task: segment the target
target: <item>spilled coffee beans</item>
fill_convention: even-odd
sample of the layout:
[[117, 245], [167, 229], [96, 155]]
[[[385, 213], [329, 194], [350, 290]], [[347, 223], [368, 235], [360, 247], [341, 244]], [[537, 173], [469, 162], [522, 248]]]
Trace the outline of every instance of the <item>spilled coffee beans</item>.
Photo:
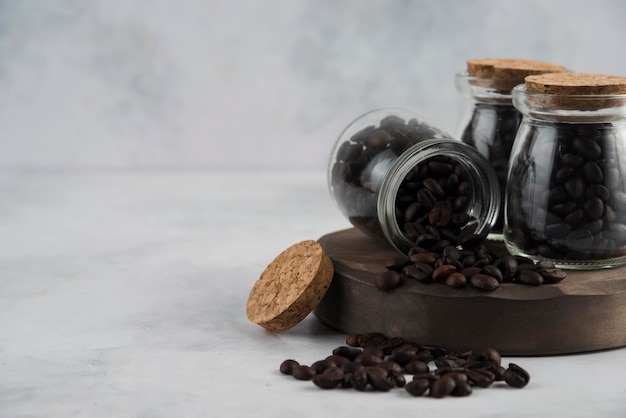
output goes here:
[[[323, 359], [316, 361], [310, 366], [303, 365], [292, 359], [285, 360], [279, 367], [280, 372], [300, 380], [310, 380], [321, 389], [350, 388], [360, 391], [389, 391], [395, 388], [404, 388], [410, 396], [429, 396], [434, 398], [470, 396], [476, 387], [486, 388], [497, 382], [503, 382], [512, 387], [523, 388], [530, 382], [530, 374], [517, 364], [510, 363], [507, 368], [502, 367], [500, 354], [494, 348], [485, 348], [481, 350], [451, 350], [438, 346], [425, 346], [404, 340], [398, 337], [389, 338], [378, 332], [349, 335], [346, 339], [346, 345], [335, 348], [330, 355]], [[412, 376], [411, 380], [407, 381], [407, 375]]]

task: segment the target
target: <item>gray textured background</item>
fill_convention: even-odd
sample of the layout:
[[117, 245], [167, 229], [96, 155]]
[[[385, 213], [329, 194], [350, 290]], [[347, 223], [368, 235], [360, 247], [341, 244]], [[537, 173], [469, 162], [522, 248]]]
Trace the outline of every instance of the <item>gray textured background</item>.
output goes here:
[[461, 105], [454, 83], [454, 75], [470, 57], [510, 57], [540, 59], [559, 63], [578, 71], [626, 75], [626, 55], [622, 52], [626, 35], [626, 1], [501, 1], [489, 0], [467, 1], [364, 1], [124, 0], [0, 0], [0, 167], [193, 168], [323, 168], [335, 137], [352, 119], [370, 109], [388, 106], [409, 107], [442, 129], [455, 133]]

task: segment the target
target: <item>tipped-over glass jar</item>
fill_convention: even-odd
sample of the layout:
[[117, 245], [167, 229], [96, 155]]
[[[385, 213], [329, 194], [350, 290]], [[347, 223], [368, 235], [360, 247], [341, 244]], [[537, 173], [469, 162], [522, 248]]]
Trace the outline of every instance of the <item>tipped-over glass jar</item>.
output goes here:
[[549, 259], [561, 268], [592, 269], [626, 264], [626, 77], [568, 73], [528, 76], [524, 85], [517, 86], [513, 91], [514, 105], [524, 114], [512, 152], [506, 201], [505, 245], [511, 253], [537, 259]]
[[428, 239], [429, 235], [457, 242], [473, 234], [486, 236], [496, 220], [500, 201], [497, 177], [486, 159], [472, 147], [455, 140], [408, 111], [400, 109], [380, 109], [365, 114], [349, 124], [339, 137], [331, 154], [328, 173], [329, 188], [334, 201], [354, 226], [372, 236], [385, 239], [399, 251], [406, 254], [411, 247], [420, 244], [415, 239]]
[[465, 97], [465, 110], [461, 120], [458, 135], [462, 142], [472, 145], [489, 160], [498, 177], [502, 202], [497, 221], [489, 235], [490, 239], [501, 240], [504, 222], [504, 203], [508, 170], [508, 164], [512, 147], [522, 116], [513, 105], [511, 91], [515, 86], [524, 82], [524, 78], [529, 75], [565, 71], [566, 67], [540, 61], [515, 59], [482, 58], [467, 60], [467, 69], [456, 74], [456, 90]]

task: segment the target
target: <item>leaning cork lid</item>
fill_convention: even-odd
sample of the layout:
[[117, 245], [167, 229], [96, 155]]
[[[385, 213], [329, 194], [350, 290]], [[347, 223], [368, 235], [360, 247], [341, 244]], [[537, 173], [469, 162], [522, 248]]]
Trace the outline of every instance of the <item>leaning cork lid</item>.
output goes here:
[[[556, 107], [566, 109], [590, 110], [608, 107], [623, 106], [626, 101], [624, 97], [616, 97], [611, 95], [626, 95], [626, 77], [600, 74], [576, 73], [563, 73], [561, 74], [546, 74], [529, 76], [525, 78], [526, 92], [545, 95], [543, 99], [545, 107]], [[555, 97], [550, 100], [551, 94]]]
[[517, 59], [495, 58], [477, 58], [467, 60], [467, 71], [470, 76], [480, 79], [491, 80], [485, 87], [489, 87], [504, 90], [510, 90], [517, 85], [523, 83], [526, 76], [537, 74], [552, 73], [564, 73], [567, 69], [563, 66], [541, 61]]
[[332, 280], [334, 270], [332, 262], [324, 252], [320, 244], [312, 240], [307, 240], [294, 245], [286, 249], [274, 259], [264, 271], [251, 290], [247, 304], [247, 316], [253, 322], [273, 332], [281, 332], [293, 327], [304, 319], [317, 306], [328, 289]]

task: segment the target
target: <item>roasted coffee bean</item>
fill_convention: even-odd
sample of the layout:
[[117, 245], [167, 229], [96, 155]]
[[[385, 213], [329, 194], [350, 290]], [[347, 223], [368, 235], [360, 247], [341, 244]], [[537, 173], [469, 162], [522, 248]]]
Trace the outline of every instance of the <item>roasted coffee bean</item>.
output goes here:
[[503, 273], [503, 279], [507, 281], [512, 281], [515, 277], [518, 268], [518, 264], [517, 259], [513, 256], [509, 255], [505, 255], [500, 258], [500, 267]]
[[444, 375], [437, 380], [433, 382], [430, 391], [430, 396], [436, 398], [442, 398], [449, 395], [455, 388], [456, 384], [453, 378], [447, 375]]
[[389, 379], [393, 384], [396, 387], [401, 388], [405, 386], [406, 384], [406, 379], [403, 373], [395, 371], [391, 371], [389, 375]]
[[459, 382], [457, 381], [454, 388], [450, 393], [451, 396], [459, 397], [463, 397], [471, 395], [473, 392], [473, 390], [471, 386], [467, 381], [463, 381]]
[[428, 364], [420, 360], [415, 359], [403, 365], [402, 369], [405, 373], [414, 375], [416, 374], [429, 372], [429, 368]]
[[440, 227], [444, 227], [448, 225], [451, 220], [453, 212], [451, 211], [453, 210], [449, 202], [445, 201], [441, 202], [437, 202], [429, 212], [428, 218], [430, 224], [436, 226]]
[[486, 265], [482, 267], [482, 273], [486, 274], [495, 278], [501, 283], [503, 282], [503, 277], [504, 279], [502, 272], [494, 265], [489, 264], [491, 265]]
[[416, 280], [421, 281], [430, 281], [432, 278], [432, 274], [434, 269], [430, 265], [423, 263], [417, 263], [408, 266], [404, 268], [403, 273], [407, 276]]
[[489, 361], [494, 362], [498, 367], [501, 363], [501, 357], [499, 353], [495, 348], [487, 347], [472, 353], [469, 359], [470, 362], [481, 361]]
[[372, 355], [381, 359], [383, 359], [385, 355], [385, 353], [383, 349], [382, 349], [377, 345], [369, 345], [363, 349], [363, 354]]
[[289, 359], [282, 362], [279, 369], [281, 373], [288, 375], [291, 375], [294, 368], [300, 365], [297, 361], [290, 359]]
[[354, 347], [346, 346], [341, 346], [336, 348], [332, 351], [333, 355], [335, 355], [344, 357], [349, 360], [352, 361], [362, 352], [360, 349]]
[[394, 354], [398, 352], [409, 352], [412, 354], [417, 354], [418, 350], [419, 350], [419, 346], [416, 344], [408, 342], [404, 342], [401, 346], [393, 349], [391, 354]]
[[500, 284], [498, 280], [491, 276], [479, 273], [474, 275], [470, 278], [470, 282], [472, 286], [479, 289], [488, 291], [492, 291], [498, 288]]
[[432, 266], [435, 262], [440, 256], [436, 253], [432, 252], [423, 252], [421, 253], [417, 253], [410, 256], [408, 260], [412, 263], [424, 263]]
[[385, 270], [377, 275], [375, 279], [375, 285], [378, 289], [383, 290], [391, 290], [397, 288], [401, 282], [401, 275], [397, 271], [391, 270]]
[[388, 391], [394, 387], [394, 383], [388, 378], [388, 374], [386, 370], [380, 367], [376, 366], [365, 367], [367, 374], [369, 384], [376, 390], [381, 391]]
[[535, 271], [528, 269], [530, 270], [522, 270], [518, 272], [517, 277], [517, 282], [529, 285], [537, 286], [542, 284], [544, 280], [540, 274]]
[[358, 345], [364, 348], [370, 346], [376, 346], [381, 343], [387, 340], [387, 337], [383, 334], [379, 332], [369, 332], [371, 333], [361, 334], [358, 337]]
[[445, 264], [438, 267], [433, 271], [432, 276], [432, 280], [435, 281], [445, 281], [452, 273], [456, 272], [456, 267], [452, 265], [448, 264]]
[[300, 365], [298, 366], [293, 367], [291, 375], [296, 379], [299, 380], [311, 380], [316, 374], [315, 370], [308, 366]]
[[416, 379], [409, 382], [405, 385], [405, 389], [410, 395], [415, 396], [422, 396], [428, 391], [430, 387], [431, 381], [427, 379]]
[[394, 371], [401, 372], [402, 372], [402, 368], [399, 364], [392, 361], [387, 360], [380, 363], [375, 366], [378, 367], [385, 369], [388, 373], [389, 374]]
[[454, 272], [447, 277], [445, 281], [446, 285], [447, 285], [454, 288], [459, 288], [465, 286], [467, 282], [467, 279], [465, 275], [464, 275], [460, 272]]
[[318, 360], [311, 364], [311, 369], [313, 369], [316, 374], [320, 374], [327, 370], [330, 366], [328, 362], [325, 360]]
[[340, 368], [334, 366], [327, 369], [324, 373], [313, 376], [312, 380], [315, 385], [323, 389], [331, 389], [336, 387], [343, 381], [344, 375]]
[[480, 273], [482, 270], [482, 268], [478, 267], [467, 267], [462, 270], [461, 269], [461, 274], [462, 274], [468, 279], [469, 279], [474, 275]]
[[332, 354], [334, 355], [327, 356], [324, 360], [328, 366], [329, 367], [340, 367], [344, 364], [349, 362], [351, 361], [347, 358], [343, 356]]
[[365, 367], [357, 370], [353, 373], [352, 381], [352, 385], [356, 390], [363, 391], [366, 389], [369, 380], [367, 371]]
[[476, 386], [485, 388], [490, 386], [495, 380], [495, 374], [489, 371], [482, 369], [470, 369], [466, 370], [466, 374], [470, 382]]
[[381, 343], [377, 346], [378, 348], [382, 350], [385, 355], [387, 355], [391, 354], [393, 350], [401, 346], [405, 343], [404, 339], [403, 339], [399, 337], [392, 337]]
[[359, 343], [359, 340], [361, 336], [361, 334], [351, 334], [346, 337], [346, 344], [351, 347], [361, 347]]
[[417, 357], [416, 353], [415, 353], [408, 351], [396, 351], [389, 356], [388, 360], [397, 363], [401, 366], [403, 367], [404, 366], [408, 363], [414, 360], [416, 360]]
[[352, 361], [345, 363], [341, 366], [342, 371], [346, 374], [353, 374], [359, 369], [365, 367], [363, 364]]
[[509, 385], [514, 387], [521, 388], [525, 386], [529, 383], [530, 377], [527, 371], [522, 368], [516, 364], [510, 363], [503, 375], [504, 377], [504, 381]]
[[373, 366], [378, 364], [382, 362], [383, 361], [381, 357], [375, 355], [370, 352], [363, 352], [356, 357], [354, 361], [361, 364], [365, 366]]

